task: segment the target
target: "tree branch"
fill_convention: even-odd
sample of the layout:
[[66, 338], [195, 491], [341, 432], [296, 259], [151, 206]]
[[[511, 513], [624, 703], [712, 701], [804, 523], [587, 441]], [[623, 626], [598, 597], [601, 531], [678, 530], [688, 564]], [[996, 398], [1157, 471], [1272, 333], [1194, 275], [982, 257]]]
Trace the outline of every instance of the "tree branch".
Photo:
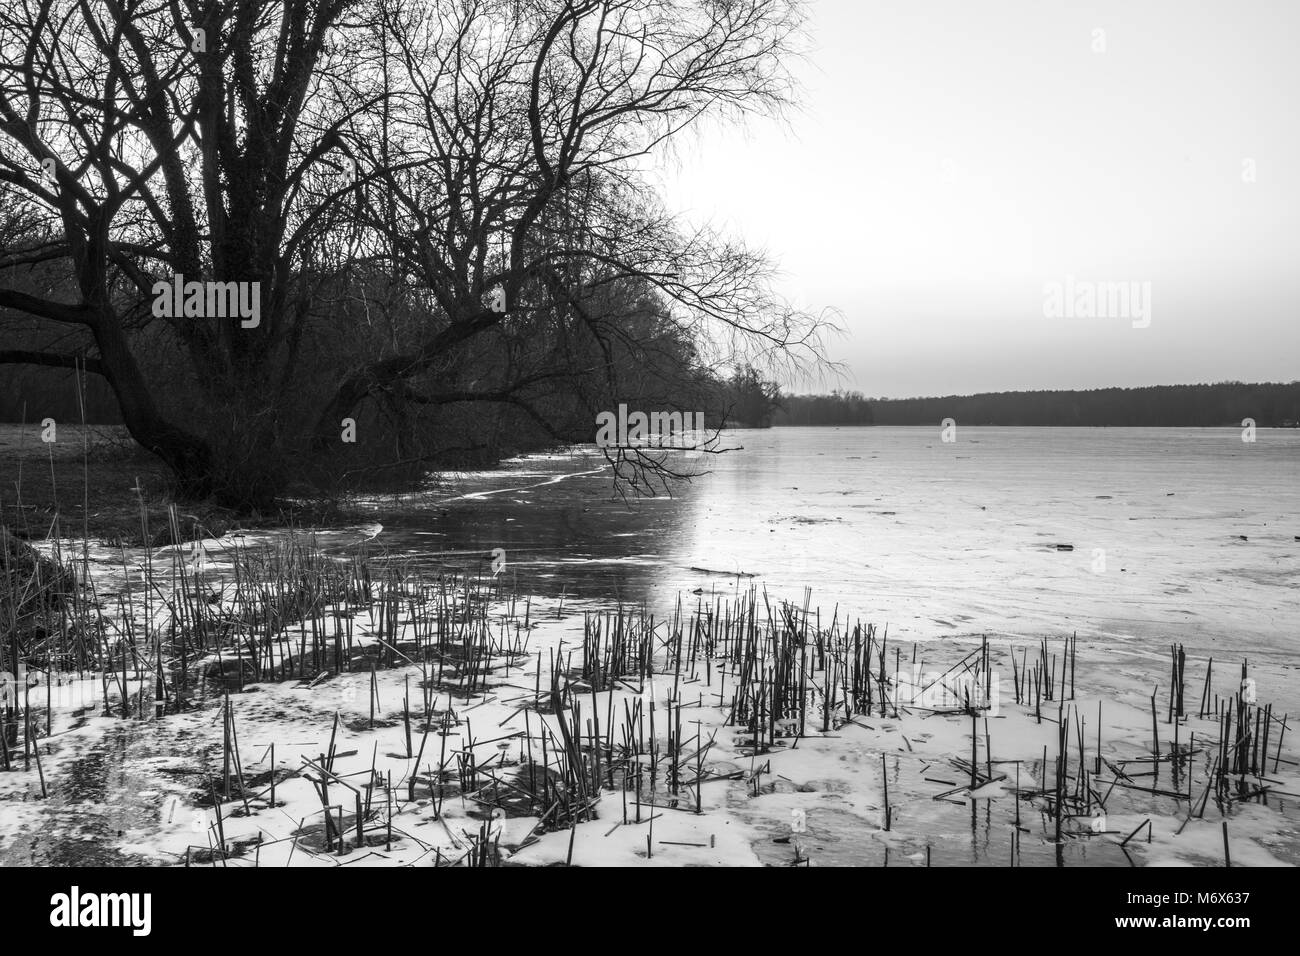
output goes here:
[[104, 376], [106, 372], [100, 360], [72, 354], [47, 353], [25, 350], [0, 350], [0, 364], [28, 364], [64, 368], [80, 369], [90, 373]]

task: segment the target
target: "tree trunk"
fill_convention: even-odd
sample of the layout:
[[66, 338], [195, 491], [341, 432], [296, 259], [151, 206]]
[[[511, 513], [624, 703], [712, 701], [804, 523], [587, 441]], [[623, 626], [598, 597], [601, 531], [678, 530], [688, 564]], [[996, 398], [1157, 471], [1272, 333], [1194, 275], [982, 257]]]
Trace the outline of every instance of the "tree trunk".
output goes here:
[[140, 445], [160, 458], [172, 471], [177, 483], [177, 492], [182, 497], [192, 499], [206, 498], [213, 493], [212, 454], [208, 443], [165, 420], [158, 411], [148, 386], [114, 317], [106, 316], [92, 330], [99, 350], [104, 376], [112, 388], [129, 432]]

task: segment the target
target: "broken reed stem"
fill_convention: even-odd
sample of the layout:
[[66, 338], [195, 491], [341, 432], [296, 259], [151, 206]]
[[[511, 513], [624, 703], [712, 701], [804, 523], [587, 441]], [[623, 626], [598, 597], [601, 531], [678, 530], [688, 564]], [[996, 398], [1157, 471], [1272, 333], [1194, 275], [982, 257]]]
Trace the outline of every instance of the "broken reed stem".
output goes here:
[[891, 808], [889, 798], [889, 792], [886, 761], [885, 755], [881, 754], [882, 780], [884, 799], [884, 830], [888, 832], [891, 828]]

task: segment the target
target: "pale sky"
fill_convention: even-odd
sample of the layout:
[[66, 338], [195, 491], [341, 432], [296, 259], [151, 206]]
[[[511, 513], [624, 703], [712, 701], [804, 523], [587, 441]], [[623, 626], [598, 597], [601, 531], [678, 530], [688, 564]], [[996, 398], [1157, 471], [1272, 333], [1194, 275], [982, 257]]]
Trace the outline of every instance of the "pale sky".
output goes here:
[[[1297, 95], [1300, 90], [1300, 3], [1295, 0], [1129, 0], [1086, 3], [1047, 0], [813, 0], [808, 58], [795, 70], [804, 87], [803, 108], [784, 122], [754, 121], [745, 129], [704, 129], [663, 176], [669, 204], [694, 220], [713, 222], [768, 250], [782, 265], [781, 292], [805, 308], [838, 307], [847, 335], [830, 343], [831, 357], [847, 365], [846, 387], [890, 397], [998, 390], [1300, 379], [1300, 140]], [[1125, 318], [1045, 318], [1044, 284], [1077, 282], [1150, 282], [1150, 324], [1141, 329]]]

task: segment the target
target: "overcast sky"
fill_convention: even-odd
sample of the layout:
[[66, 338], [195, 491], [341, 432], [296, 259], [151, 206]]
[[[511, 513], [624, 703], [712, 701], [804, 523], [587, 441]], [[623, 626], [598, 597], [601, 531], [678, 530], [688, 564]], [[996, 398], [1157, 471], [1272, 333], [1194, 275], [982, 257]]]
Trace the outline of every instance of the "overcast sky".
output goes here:
[[[796, 69], [805, 88], [803, 109], [784, 124], [757, 121], [744, 130], [707, 130], [681, 151], [678, 168], [665, 173], [669, 202], [692, 218], [725, 226], [768, 250], [783, 266], [782, 292], [803, 306], [840, 308], [847, 335], [830, 343], [832, 357], [847, 364], [845, 385], [879, 397], [993, 390], [1300, 379], [1300, 142], [1297, 94], [1300, 90], [1300, 4], [1294, 0], [1130, 0], [1088, 3], [1042, 0], [813, 0], [810, 57]], [[1150, 282], [1150, 324], [1127, 318], [1049, 318], [1044, 315], [1045, 283]]]

